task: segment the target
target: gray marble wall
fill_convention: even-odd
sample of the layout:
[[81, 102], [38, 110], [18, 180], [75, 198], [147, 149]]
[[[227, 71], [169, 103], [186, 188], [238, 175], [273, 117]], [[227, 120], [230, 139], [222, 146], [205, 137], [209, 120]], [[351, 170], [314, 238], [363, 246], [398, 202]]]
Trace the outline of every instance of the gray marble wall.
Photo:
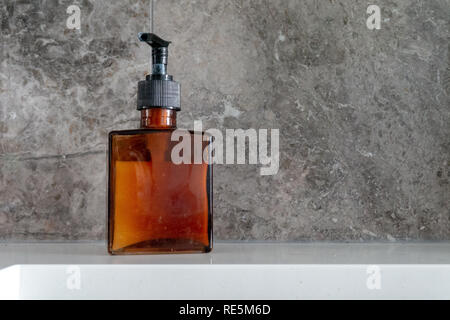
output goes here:
[[[155, 32], [172, 41], [169, 70], [182, 85], [182, 111], [179, 115], [180, 127], [191, 127], [195, 119], [202, 119], [205, 127], [230, 128], [280, 128], [280, 172], [273, 176], [259, 176], [259, 166], [216, 166], [214, 179], [214, 221], [215, 239], [282, 240], [450, 240], [450, 0], [410, 1], [299, 0], [247, 1], [202, 0], [192, 1], [158, 0], [155, 6]], [[136, 33], [149, 30], [148, 1], [66, 0], [0, 0], [1, 21], [0, 88], [0, 240], [84, 240], [104, 238], [106, 203], [106, 144], [108, 130], [137, 127], [139, 115], [135, 109], [136, 84], [149, 70], [149, 48], [137, 42]], [[376, 3], [381, 9], [381, 30], [369, 30], [366, 24], [367, 6]], [[81, 10], [81, 30], [67, 29], [67, 7], [75, 3]]]

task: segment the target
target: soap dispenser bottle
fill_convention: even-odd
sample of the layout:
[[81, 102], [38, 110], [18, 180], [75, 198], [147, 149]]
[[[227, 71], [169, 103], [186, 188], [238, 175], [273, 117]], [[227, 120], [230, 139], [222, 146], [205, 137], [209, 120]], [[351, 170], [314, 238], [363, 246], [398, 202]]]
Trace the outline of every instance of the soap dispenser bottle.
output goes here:
[[[170, 43], [151, 33], [139, 33], [139, 39], [152, 47], [152, 74], [147, 76], [145, 80], [138, 83], [137, 108], [141, 114], [140, 129], [119, 131], [114, 131], [109, 134], [108, 225], [108, 253], [113, 254], [188, 253], [201, 252], [209, 252], [212, 248], [212, 165], [202, 157], [201, 162], [183, 163], [178, 164], [171, 160], [172, 150], [177, 142], [172, 141], [171, 136], [176, 129], [176, 117], [180, 107], [180, 84], [174, 81], [172, 76], [167, 74], [168, 48]], [[207, 155], [211, 140], [202, 132], [186, 131], [192, 141], [201, 141], [203, 151]]]

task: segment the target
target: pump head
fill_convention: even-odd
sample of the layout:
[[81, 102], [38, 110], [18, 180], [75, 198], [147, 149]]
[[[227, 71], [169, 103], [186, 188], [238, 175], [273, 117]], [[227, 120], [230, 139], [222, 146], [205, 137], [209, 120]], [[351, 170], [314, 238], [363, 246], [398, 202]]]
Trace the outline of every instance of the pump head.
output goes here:
[[152, 75], [163, 75], [167, 74], [168, 47], [171, 41], [166, 41], [162, 39], [156, 35], [152, 33], [139, 33], [138, 37], [140, 41], [145, 42], [152, 47]]
[[137, 106], [138, 110], [150, 108], [165, 108], [169, 109], [180, 110], [180, 84], [174, 81], [172, 76], [167, 74], [168, 54], [168, 47], [171, 42], [163, 39], [152, 33], [139, 33], [138, 37], [140, 41], [145, 42], [152, 47], [152, 74], [146, 77], [146, 80], [138, 82], [138, 97]]

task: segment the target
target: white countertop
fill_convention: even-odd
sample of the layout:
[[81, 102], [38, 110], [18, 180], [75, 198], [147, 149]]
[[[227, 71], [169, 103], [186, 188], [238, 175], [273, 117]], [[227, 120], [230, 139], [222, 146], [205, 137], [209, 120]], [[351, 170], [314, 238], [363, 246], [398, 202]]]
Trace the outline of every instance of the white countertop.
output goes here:
[[281, 243], [229, 242], [215, 243], [213, 251], [207, 254], [150, 255], [140, 256], [111, 256], [107, 254], [105, 243], [32, 243], [0, 244], [0, 298], [46, 299], [50, 298], [63, 299], [251, 299], [336, 299], [348, 298], [363, 299], [433, 298], [450, 299], [450, 243]]

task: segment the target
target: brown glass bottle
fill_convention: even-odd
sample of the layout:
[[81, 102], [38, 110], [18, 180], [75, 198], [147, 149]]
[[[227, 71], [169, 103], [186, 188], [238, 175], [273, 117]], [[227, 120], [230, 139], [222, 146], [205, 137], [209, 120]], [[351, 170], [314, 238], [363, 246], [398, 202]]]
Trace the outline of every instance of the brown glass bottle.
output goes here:
[[[188, 252], [209, 252], [212, 248], [212, 166], [205, 162], [198, 164], [174, 164], [171, 159], [172, 148], [176, 142], [171, 141], [171, 134], [176, 128], [176, 111], [161, 108], [141, 110], [141, 129], [111, 132], [109, 136], [109, 180], [108, 251], [112, 254], [134, 254]], [[195, 135], [204, 133], [190, 132], [193, 141]], [[208, 140], [203, 145], [208, 149]]]
[[[201, 157], [197, 157], [196, 161], [184, 161], [180, 163], [172, 161], [172, 150], [179, 141], [171, 141], [172, 134], [176, 129], [176, 115], [180, 108], [180, 86], [167, 72], [168, 48], [169, 42], [149, 33], [139, 33], [139, 39], [152, 47], [152, 74], [138, 83], [137, 108], [141, 113], [141, 129], [110, 132], [109, 137], [108, 227], [108, 251], [112, 254], [133, 254], [199, 252], [209, 252], [212, 248], [212, 166]], [[191, 143], [200, 145], [202, 154], [209, 155], [210, 141], [203, 132], [190, 132], [186, 133]]]

